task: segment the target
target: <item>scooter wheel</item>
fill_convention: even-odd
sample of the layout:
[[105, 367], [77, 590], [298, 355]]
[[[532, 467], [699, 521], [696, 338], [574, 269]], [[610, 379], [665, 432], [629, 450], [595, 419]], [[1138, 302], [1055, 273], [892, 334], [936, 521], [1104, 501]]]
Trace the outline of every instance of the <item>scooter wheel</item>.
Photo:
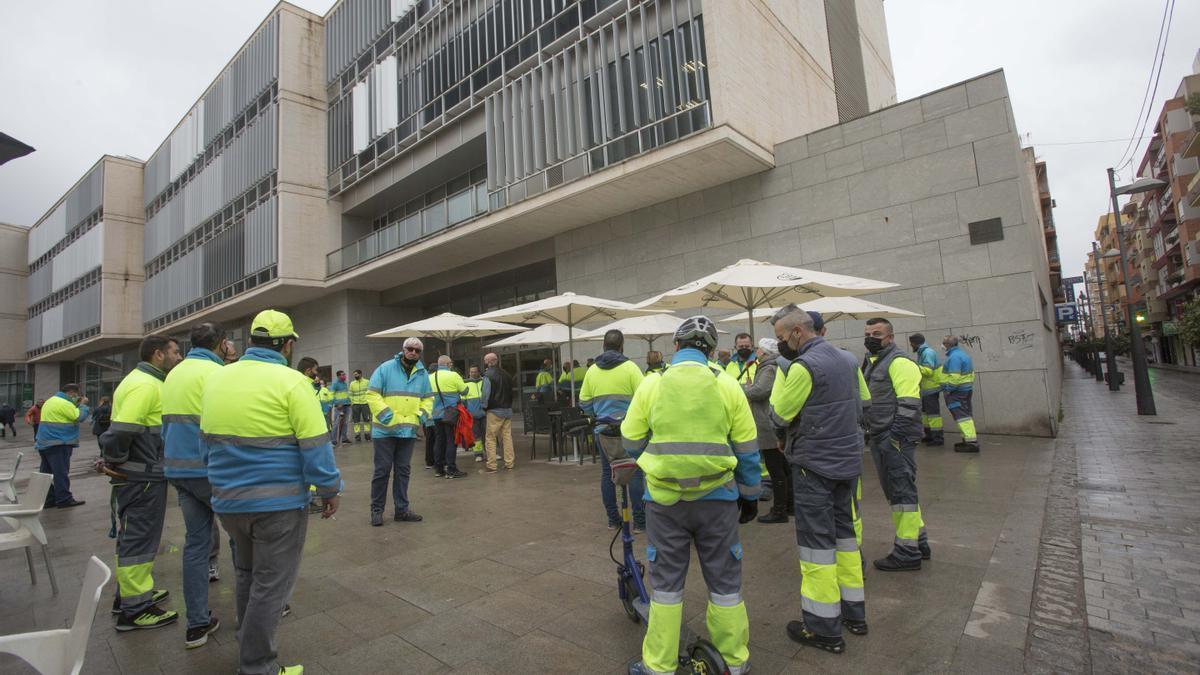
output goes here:
[[705, 640], [698, 639], [688, 648], [687, 655], [683, 660], [684, 672], [700, 675], [726, 675], [728, 670], [722, 656], [715, 646]]
[[625, 592], [625, 596], [622, 600], [622, 605], [627, 616], [633, 623], [637, 624], [641, 622], [641, 618], [634, 605], [634, 600], [638, 595], [637, 590], [631, 579], [626, 579], [623, 581]]

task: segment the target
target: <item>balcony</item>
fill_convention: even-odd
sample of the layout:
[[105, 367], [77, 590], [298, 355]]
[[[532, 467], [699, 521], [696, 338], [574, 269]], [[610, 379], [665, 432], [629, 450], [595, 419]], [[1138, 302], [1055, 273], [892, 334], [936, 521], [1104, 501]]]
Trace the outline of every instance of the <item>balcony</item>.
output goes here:
[[1197, 172], [1192, 178], [1187, 187], [1187, 193], [1186, 198], [1190, 206], [1194, 208], [1200, 208], [1200, 172]]
[[1160, 149], [1159, 153], [1156, 155], [1152, 165], [1153, 177], [1164, 179], [1168, 179], [1168, 173], [1167, 169], [1168, 155], [1164, 149]]
[[1173, 196], [1169, 187], [1163, 190], [1163, 194], [1157, 199], [1157, 206], [1163, 222], [1176, 222], [1176, 214], [1173, 201]]
[[443, 230], [474, 219], [488, 212], [486, 183], [478, 183], [436, 202], [426, 204], [422, 209], [414, 210], [402, 219], [393, 222], [327, 255], [327, 276], [331, 277], [358, 265], [433, 235]]
[[1185, 158], [1200, 158], [1200, 120], [1200, 116], [1192, 115], [1193, 122], [1193, 126], [1190, 137], [1184, 146], [1181, 156]]

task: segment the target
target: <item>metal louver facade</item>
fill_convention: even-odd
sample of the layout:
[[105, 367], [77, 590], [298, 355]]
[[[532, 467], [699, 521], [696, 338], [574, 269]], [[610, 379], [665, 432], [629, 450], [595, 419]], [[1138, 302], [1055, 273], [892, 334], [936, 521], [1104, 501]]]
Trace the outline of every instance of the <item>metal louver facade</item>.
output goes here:
[[99, 331], [101, 311], [100, 270], [104, 256], [103, 196], [104, 192], [104, 162], [103, 158], [70, 189], [54, 208], [32, 227], [28, 242], [29, 277], [27, 286], [26, 351], [31, 357], [86, 338]]
[[147, 163], [144, 178], [146, 209], [144, 236], [145, 281], [142, 300], [142, 320], [148, 332], [277, 277], [278, 243], [278, 208], [277, 185], [280, 131], [278, 93], [280, 15], [276, 13], [263, 25]]
[[856, 4], [856, 0], [825, 0], [824, 4], [834, 83], [835, 96], [839, 122], [846, 122], [866, 115], [870, 112]]

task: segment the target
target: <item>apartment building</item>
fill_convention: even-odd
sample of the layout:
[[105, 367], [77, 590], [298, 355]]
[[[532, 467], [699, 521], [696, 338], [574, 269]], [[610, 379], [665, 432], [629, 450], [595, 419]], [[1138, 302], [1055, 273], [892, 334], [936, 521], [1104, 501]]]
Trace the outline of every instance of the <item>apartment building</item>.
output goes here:
[[1142, 326], [1150, 358], [1161, 363], [1191, 366], [1200, 365], [1200, 345], [1185, 345], [1178, 334], [1177, 323], [1187, 302], [1200, 295], [1200, 55], [1198, 51], [1192, 74], [1182, 79], [1173, 97], [1165, 102], [1155, 124], [1153, 135], [1138, 168], [1138, 176], [1163, 180], [1167, 184], [1160, 190], [1136, 196], [1130, 200], [1137, 224], [1126, 232], [1131, 280], [1137, 287], [1132, 300], [1144, 319]]

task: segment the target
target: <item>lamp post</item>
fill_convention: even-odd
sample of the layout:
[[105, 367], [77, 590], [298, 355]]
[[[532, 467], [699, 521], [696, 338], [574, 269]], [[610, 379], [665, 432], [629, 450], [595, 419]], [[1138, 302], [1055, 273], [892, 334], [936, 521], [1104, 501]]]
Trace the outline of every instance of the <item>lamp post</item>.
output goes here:
[[[1096, 325], [1094, 319], [1094, 310], [1092, 304], [1092, 293], [1087, 293], [1082, 296], [1085, 300], [1088, 308], [1087, 317], [1087, 330], [1089, 337], [1089, 341], [1092, 348], [1088, 353], [1089, 359], [1089, 368], [1093, 373], [1097, 381], [1103, 381], [1103, 371], [1100, 363], [1098, 351], [1095, 345], [1097, 341], [1096, 330]], [[1085, 284], [1087, 279], [1085, 272]]]
[[1126, 320], [1130, 330], [1131, 354], [1133, 364], [1137, 409], [1138, 415], [1156, 415], [1156, 409], [1148, 371], [1144, 345], [1141, 340], [1140, 329], [1134, 317], [1131, 303], [1132, 297], [1128, 275], [1124, 274], [1125, 242], [1121, 227], [1120, 212], [1117, 196], [1133, 194], [1157, 190], [1168, 185], [1164, 180], [1142, 178], [1129, 185], [1118, 188], [1115, 183], [1115, 171], [1109, 167], [1108, 174], [1111, 201], [1116, 223], [1118, 244], [1123, 281], [1126, 293]]
[[[1100, 294], [1099, 298], [1106, 353], [1106, 361], [1108, 376], [1108, 388], [1112, 391], [1119, 391], [1120, 385], [1118, 377], [1119, 373], [1110, 327], [1107, 321], [1107, 314], [1104, 287], [1105, 276], [1097, 272], [1097, 285]], [[1099, 269], [1101, 259], [1109, 256], [1102, 256], [1096, 242], [1092, 242], [1094, 258]], [[1103, 380], [1099, 364], [1097, 361], [1097, 381]]]

